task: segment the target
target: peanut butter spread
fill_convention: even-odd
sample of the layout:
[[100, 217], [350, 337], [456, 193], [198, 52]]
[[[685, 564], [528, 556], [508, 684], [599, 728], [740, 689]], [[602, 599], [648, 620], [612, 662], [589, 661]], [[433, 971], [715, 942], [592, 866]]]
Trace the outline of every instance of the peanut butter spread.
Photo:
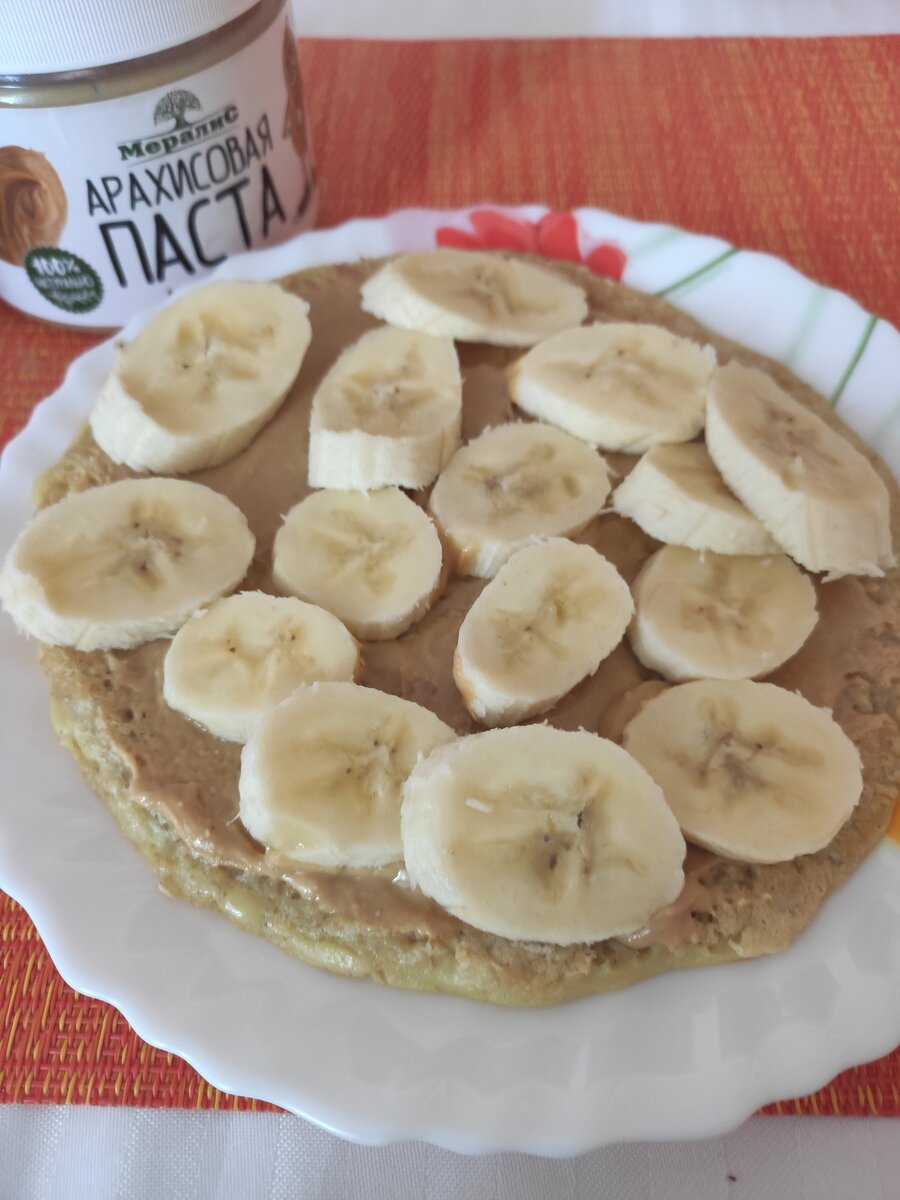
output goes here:
[[0, 147], [0, 259], [21, 267], [28, 251], [38, 246], [56, 246], [64, 228], [67, 215], [67, 200], [60, 178], [43, 153], [13, 145]]
[[[679, 965], [693, 946], [731, 958], [782, 948], [808, 923], [826, 895], [881, 836], [892, 808], [897, 743], [897, 681], [900, 677], [900, 626], [895, 581], [847, 578], [817, 586], [820, 620], [799, 654], [767, 678], [830, 710], [861, 750], [866, 770], [865, 792], [858, 811], [829, 847], [820, 854], [772, 866], [751, 867], [690, 848], [683, 895], [612, 953], [627, 963], [648, 949], [659, 955], [643, 974]], [[383, 932], [387, 938], [425, 940], [432, 948], [465, 946], [468, 957], [488, 950], [500, 962], [499, 939], [478, 935], [407, 884], [402, 867], [359, 873], [303, 869], [266, 851], [247, 834], [237, 818], [240, 747], [217, 739], [166, 706], [161, 691], [162, 664], [168, 643], [160, 640], [135, 650], [84, 654], [52, 648], [42, 652], [54, 695], [74, 708], [85, 697], [123, 767], [130, 799], [171, 828], [197, 861], [232, 871], [237, 878], [277, 880], [354, 927]], [[297, 383], [282, 409], [246, 450], [225, 465], [190, 477], [227, 494], [246, 514], [257, 540], [256, 556], [243, 586], [271, 589], [271, 545], [284, 514], [310, 491], [306, 482], [310, 403], [317, 384], [342, 350], [377, 322], [359, 308], [359, 286], [374, 268], [365, 263], [304, 273], [284, 282], [309, 302], [313, 337]], [[485, 582], [451, 577], [443, 595], [424, 618], [396, 641], [363, 643], [363, 683], [425, 705], [462, 735], [476, 730], [452, 679], [452, 661], [460, 623]], [[624, 640], [593, 674], [558, 703], [545, 718], [560, 729], [584, 728], [615, 740], [644, 701], [667, 685], [641, 665]], [[775, 372], [778, 382], [837, 422], [828, 409], [785, 371], [710, 334], [667, 305], [581, 273], [577, 278], [589, 292], [590, 319], [649, 320], [715, 345], [721, 362], [735, 356]], [[459, 345], [464, 411], [464, 439], [516, 416], [508, 396], [503, 372], [518, 352], [480, 345]], [[629, 584], [657, 544], [625, 518], [605, 511], [576, 538], [593, 546], [614, 563]], [[43, 480], [39, 498], [45, 504], [70, 491], [130, 474], [108, 461], [87, 433]], [[567, 972], [587, 977], [600, 951], [584, 947], [559, 950]], [[539, 1003], [612, 985], [582, 984], [520, 1002]], [[627, 455], [609, 455], [612, 474], [624, 475], [635, 461]], [[466, 991], [462, 984], [412, 984]], [[511, 1003], [512, 985], [496, 993]]]

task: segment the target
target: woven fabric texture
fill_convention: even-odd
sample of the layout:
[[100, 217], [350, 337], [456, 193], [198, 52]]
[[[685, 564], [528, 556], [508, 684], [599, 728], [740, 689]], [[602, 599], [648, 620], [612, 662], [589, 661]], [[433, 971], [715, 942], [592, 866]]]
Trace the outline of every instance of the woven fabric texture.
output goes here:
[[[320, 224], [417, 205], [451, 208], [470, 204], [541, 202], [561, 210], [587, 204], [720, 236], [734, 245], [771, 252], [831, 287], [847, 291], [871, 311], [896, 322], [900, 316], [900, 224], [897, 220], [896, 166], [900, 158], [900, 37], [857, 39], [382, 43], [343, 41], [301, 41], [301, 60], [321, 186]], [[204, 1082], [186, 1063], [141, 1041], [112, 1007], [74, 993], [61, 981], [25, 911], [0, 892], [0, 1101], [249, 1109], [267, 1106], [221, 1093]], [[57, 386], [70, 360], [99, 340], [95, 335], [41, 325], [0, 303], [0, 446], [23, 426], [35, 403]], [[900, 1050], [883, 1060], [845, 1072], [815, 1095], [770, 1106], [769, 1112], [900, 1116]]]

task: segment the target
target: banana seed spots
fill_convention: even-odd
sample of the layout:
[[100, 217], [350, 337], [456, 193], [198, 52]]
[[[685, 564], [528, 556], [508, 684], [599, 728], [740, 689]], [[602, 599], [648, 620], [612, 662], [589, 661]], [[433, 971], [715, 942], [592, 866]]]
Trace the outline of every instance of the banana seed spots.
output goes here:
[[48, 599], [67, 610], [78, 605], [79, 597], [114, 588], [142, 595], [159, 591], [169, 585], [179, 560], [190, 547], [188, 540], [142, 505], [134, 504], [119, 530], [100, 530], [99, 538], [88, 533], [70, 538], [63, 554], [56, 545], [49, 552], [36, 555], [35, 566]]
[[807, 475], [823, 472], [827, 474], [840, 470], [841, 462], [821, 446], [818, 428], [811, 422], [781, 408], [774, 404], [763, 404], [763, 412], [756, 433], [765, 447], [780, 460], [780, 476], [784, 485], [803, 489]]
[[408, 730], [406, 722], [386, 718], [372, 727], [367, 738], [348, 745], [340, 739], [317, 738], [314, 746], [302, 740], [291, 753], [290, 761], [304, 765], [297, 778], [286, 782], [293, 793], [292, 803], [301, 811], [310, 803], [330, 808], [340, 804], [339, 819], [343, 825], [348, 816], [355, 816], [360, 823], [366, 823], [372, 815], [397, 802], [402, 781], [408, 771], [400, 759], [400, 749]]
[[399, 812], [399, 791], [412, 763], [403, 761], [402, 747], [409, 734], [406, 721], [386, 719], [371, 727], [368, 738], [347, 742], [340, 731], [307, 739], [302, 729], [284, 743], [283, 767], [271, 777], [269, 785], [279, 807], [270, 832], [271, 843], [300, 850], [333, 841], [348, 843], [365, 837]]
[[638, 346], [620, 347], [612, 351], [605, 349], [591, 362], [559, 362], [551, 364], [549, 374], [556, 377], [566, 390], [573, 385], [590, 384], [597, 400], [611, 399], [655, 413], [678, 406], [687, 396], [695, 393], [701, 382], [696, 373], [667, 361], [662, 376], [658, 360], [650, 357]]
[[259, 349], [253, 344], [230, 339], [208, 330], [202, 355], [193, 366], [196, 382], [192, 399], [210, 402], [217, 400], [222, 383], [251, 381], [258, 378], [260, 371]]
[[[292, 619], [285, 619], [272, 626], [255, 632], [253, 627], [238, 621], [231, 623], [224, 632], [211, 631], [208, 641], [197, 650], [203, 654], [203, 674], [209, 682], [228, 677], [232, 680], [236, 674], [241, 677], [246, 697], [265, 697], [286, 694], [284, 688], [301, 680], [315, 679], [316, 659], [308, 644], [303, 630]], [[218, 650], [224, 640], [228, 657], [223, 659]]]
[[760, 649], [769, 649], [774, 641], [774, 631], [759, 619], [758, 612], [776, 585], [774, 581], [764, 582], [757, 571], [752, 576], [753, 591], [749, 593], [742, 579], [741, 563], [731, 563], [728, 559], [708, 557], [702, 566], [703, 576], [696, 592], [687, 596], [679, 606], [679, 620], [682, 628], [695, 633], [712, 635], [718, 642], [723, 653], [730, 656], [727, 640], [731, 635], [739, 635], [744, 644]]
[[678, 753], [675, 758], [681, 768], [696, 778], [701, 788], [710, 796], [718, 794], [727, 806], [755, 800], [777, 787], [780, 801], [796, 806], [806, 805], [806, 794], [796, 795], [785, 790], [785, 769], [797, 768], [802, 772], [824, 768], [824, 756], [816, 750], [783, 740], [781, 733], [775, 726], [763, 725], [750, 729], [741, 728], [737, 707], [732, 701], [710, 702], [704, 706], [703, 751], [699, 756]]
[[221, 384], [231, 382], [249, 382], [259, 379], [260, 364], [275, 336], [276, 330], [271, 321], [262, 320], [249, 326], [244, 313], [239, 324], [230, 322], [220, 312], [191, 315], [180, 322], [173, 340], [170, 360], [174, 367], [174, 375], [167, 372], [148, 380], [141, 363], [122, 377], [128, 391], [139, 398], [151, 413], [172, 423], [175, 429], [186, 404], [199, 403], [213, 405], [222, 401]]
[[159, 520], [150, 512], [145, 513], [139, 508], [134, 508], [126, 536], [119, 542], [109, 567], [110, 573], [120, 577], [130, 577], [141, 587], [155, 592], [169, 583], [174, 566], [181, 558], [184, 550], [184, 539], [169, 526]]
[[445, 296], [449, 295], [460, 309], [477, 308], [480, 319], [490, 321], [507, 318], [515, 319], [527, 315], [538, 315], [547, 312], [546, 305], [522, 292], [511, 280], [506, 270], [480, 264], [473, 273], [465, 272], [458, 281], [451, 283], [446, 275], [441, 275], [440, 288]]
[[409, 530], [400, 524], [376, 527], [357, 513], [346, 511], [335, 511], [330, 514], [327, 525], [321, 525], [312, 531], [312, 538], [320, 553], [326, 557], [335, 576], [352, 575], [354, 584], [361, 584], [374, 596], [384, 595], [393, 587], [396, 580], [395, 558], [408, 547], [412, 536]]
[[127, 576], [130, 572], [142, 586], [155, 591], [166, 585], [171, 577], [173, 566], [181, 559], [184, 549], [184, 539], [171, 526], [161, 521], [150, 511], [144, 511], [143, 505], [136, 505], [132, 508], [129, 532], [120, 544], [118, 554], [111, 565], [113, 574]]
[[547, 584], [534, 604], [525, 609], [497, 609], [488, 619], [498, 651], [507, 664], [541, 651], [552, 658], [566, 652], [565, 626], [570, 622], [583, 620], [602, 605], [603, 596], [600, 590], [578, 582], [578, 576], [571, 572], [561, 572]]
[[424, 369], [418, 349], [412, 347], [395, 371], [376, 370], [368, 369], [357, 372], [343, 384], [340, 397], [342, 412], [334, 413], [335, 419], [329, 422], [330, 427], [340, 430], [359, 428], [371, 433], [389, 436], [401, 436], [416, 419], [424, 405], [435, 398], [434, 390], [420, 380]]
[[576, 474], [558, 466], [559, 454], [555, 447], [547, 444], [531, 446], [520, 459], [501, 470], [493, 465], [471, 465], [463, 476], [467, 483], [489, 496], [491, 513], [502, 519], [516, 515], [524, 507], [535, 513], [553, 515], [583, 494], [584, 486]]
[[480, 806], [499, 816], [479, 836], [478, 847], [486, 863], [499, 857], [526, 862], [547, 903], [556, 903], [584, 884], [598, 869], [624, 867], [637, 874], [645, 873], [644, 867], [631, 856], [618, 838], [608, 814], [611, 785], [589, 770], [582, 770], [563, 792], [536, 784], [511, 797], [506, 793], [495, 795], [482, 789], [479, 793]]
[[546, 831], [536, 841], [533, 867], [537, 882], [545, 898], [551, 902], [558, 902], [591, 873], [589, 849], [576, 831], [557, 827], [552, 819], [548, 819]]

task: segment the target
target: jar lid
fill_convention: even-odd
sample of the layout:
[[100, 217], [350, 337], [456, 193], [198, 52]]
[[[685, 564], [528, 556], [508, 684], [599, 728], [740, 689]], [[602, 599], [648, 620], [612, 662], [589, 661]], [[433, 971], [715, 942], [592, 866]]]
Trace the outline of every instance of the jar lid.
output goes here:
[[39, 0], [2, 0], [3, 32], [0, 41], [0, 75], [29, 75], [83, 70], [129, 60], [167, 50], [214, 31], [254, 7], [260, 0]]

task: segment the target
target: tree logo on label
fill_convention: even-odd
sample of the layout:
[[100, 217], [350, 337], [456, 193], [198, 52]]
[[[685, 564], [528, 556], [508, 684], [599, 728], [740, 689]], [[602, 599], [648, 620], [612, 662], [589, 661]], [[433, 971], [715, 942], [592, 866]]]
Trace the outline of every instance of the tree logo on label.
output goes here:
[[[176, 89], [161, 95], [153, 111], [153, 121], [158, 131], [117, 145], [122, 162], [133, 159], [154, 158], [169, 154], [184, 147], [208, 140], [219, 135], [238, 122], [239, 116], [238, 106], [232, 101], [214, 113], [203, 115], [203, 105], [195, 93], [185, 89]], [[187, 112], [199, 114], [192, 120], [188, 119]], [[160, 131], [158, 127], [167, 125], [171, 121], [171, 127]]]
[[174, 130], [180, 130], [188, 129], [190, 123], [184, 114], [188, 111], [201, 111], [201, 104], [196, 95], [186, 89], [178, 89], [166, 93], [157, 104], [153, 114], [154, 124], [159, 125], [170, 120], [174, 121]]

